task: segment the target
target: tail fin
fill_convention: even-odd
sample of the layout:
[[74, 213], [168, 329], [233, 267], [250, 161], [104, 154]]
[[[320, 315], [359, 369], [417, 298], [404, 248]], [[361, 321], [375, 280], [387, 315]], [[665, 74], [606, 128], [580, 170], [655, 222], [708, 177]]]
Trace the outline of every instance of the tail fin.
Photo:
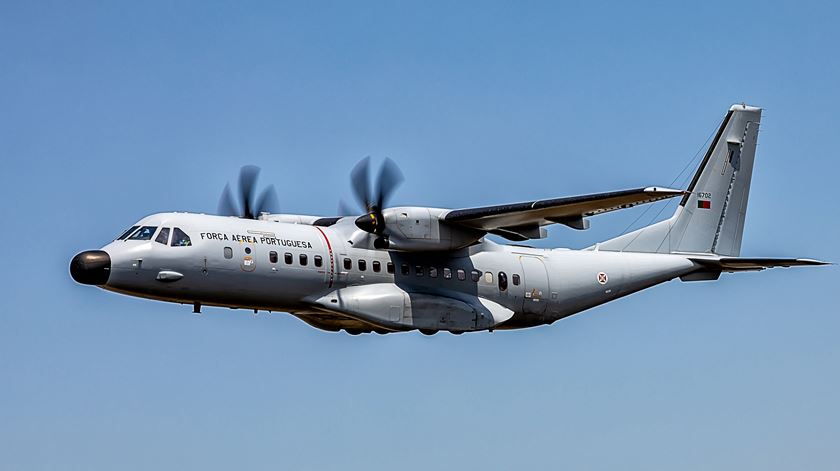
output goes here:
[[598, 250], [658, 253], [712, 253], [727, 256], [739, 256], [761, 115], [761, 108], [739, 104], [731, 107], [716, 134], [676, 211], [671, 218], [599, 244]]

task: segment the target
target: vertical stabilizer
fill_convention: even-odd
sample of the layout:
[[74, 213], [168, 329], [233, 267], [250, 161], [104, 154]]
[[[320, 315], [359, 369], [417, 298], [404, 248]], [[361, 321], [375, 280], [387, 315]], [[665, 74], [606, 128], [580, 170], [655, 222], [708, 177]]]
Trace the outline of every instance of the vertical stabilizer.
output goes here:
[[598, 245], [599, 250], [658, 253], [712, 253], [728, 256], [739, 256], [756, 148], [761, 109], [741, 104], [732, 106], [725, 117], [690, 184], [674, 215], [669, 219], [602, 243]]

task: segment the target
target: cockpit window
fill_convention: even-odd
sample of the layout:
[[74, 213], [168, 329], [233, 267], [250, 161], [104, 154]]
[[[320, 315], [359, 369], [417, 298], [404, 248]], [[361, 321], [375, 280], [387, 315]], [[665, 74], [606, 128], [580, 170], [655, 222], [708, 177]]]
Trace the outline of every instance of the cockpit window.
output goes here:
[[133, 233], [133, 232], [139, 228], [139, 226], [135, 225], [130, 228], [120, 235], [116, 240], [123, 240]]
[[175, 229], [174, 227], [171, 243], [170, 245], [174, 247], [185, 246], [191, 246], [191, 240], [189, 236], [180, 229], [176, 227]]
[[143, 226], [128, 238], [127, 240], [150, 240], [154, 234], [157, 229], [157, 226]]
[[155, 239], [155, 241], [164, 245], [167, 245], [169, 239], [170, 229], [171, 228], [165, 227], [161, 229], [159, 233]]

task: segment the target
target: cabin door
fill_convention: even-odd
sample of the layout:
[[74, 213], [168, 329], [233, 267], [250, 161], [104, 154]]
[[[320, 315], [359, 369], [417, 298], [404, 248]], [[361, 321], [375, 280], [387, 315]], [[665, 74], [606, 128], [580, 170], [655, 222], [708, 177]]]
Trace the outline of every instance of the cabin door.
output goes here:
[[523, 273], [522, 277], [524, 290], [523, 299], [523, 312], [537, 314], [541, 314], [546, 311], [549, 293], [550, 293], [547, 270], [544, 262], [540, 257], [528, 256], [521, 256], [520, 261]]

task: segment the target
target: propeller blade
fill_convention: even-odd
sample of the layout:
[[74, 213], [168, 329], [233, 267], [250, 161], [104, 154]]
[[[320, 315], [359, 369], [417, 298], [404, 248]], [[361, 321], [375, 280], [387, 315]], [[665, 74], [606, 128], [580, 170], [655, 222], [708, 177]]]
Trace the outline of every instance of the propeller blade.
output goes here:
[[220, 215], [251, 219], [257, 219], [262, 212], [274, 212], [279, 207], [277, 194], [273, 185], [270, 185], [260, 193], [259, 197], [255, 199], [260, 168], [252, 165], [247, 165], [240, 168], [238, 192], [234, 193], [231, 189], [230, 184], [226, 184], [219, 201], [218, 211]]
[[352, 209], [344, 200], [340, 200], [338, 204], [338, 215], [343, 216], [351, 216], [359, 213]]
[[376, 205], [379, 211], [385, 208], [387, 202], [393, 194], [396, 189], [401, 185], [404, 180], [403, 174], [394, 161], [387, 157], [381, 166], [377, 182], [377, 196]]
[[[354, 168], [351, 173], [351, 182], [355, 197], [362, 206], [366, 213], [358, 217], [355, 222], [356, 226], [365, 231], [379, 236], [377, 248], [387, 248], [388, 242], [383, 209], [394, 192], [404, 180], [404, 176], [394, 161], [387, 157], [382, 164], [373, 188], [370, 183], [370, 157], [365, 157]], [[339, 212], [347, 215], [347, 207], [340, 201]]]
[[371, 211], [370, 178], [370, 157], [368, 156], [361, 160], [354, 168], [351, 173], [351, 184], [354, 195], [359, 203], [364, 209], [366, 211]]
[[259, 167], [249, 165], [241, 167], [239, 179], [240, 200], [242, 207], [241, 217], [249, 219], [257, 219], [254, 213], [254, 209], [252, 204], [256, 187], [256, 182], [260, 171]]
[[239, 210], [236, 205], [229, 184], [226, 184], [219, 201], [218, 208], [218, 214], [224, 216], [240, 216]]
[[258, 216], [263, 213], [271, 213], [278, 212], [279, 204], [279, 200], [274, 185], [272, 184], [262, 191], [259, 197], [256, 201], [255, 207], [256, 215]]

